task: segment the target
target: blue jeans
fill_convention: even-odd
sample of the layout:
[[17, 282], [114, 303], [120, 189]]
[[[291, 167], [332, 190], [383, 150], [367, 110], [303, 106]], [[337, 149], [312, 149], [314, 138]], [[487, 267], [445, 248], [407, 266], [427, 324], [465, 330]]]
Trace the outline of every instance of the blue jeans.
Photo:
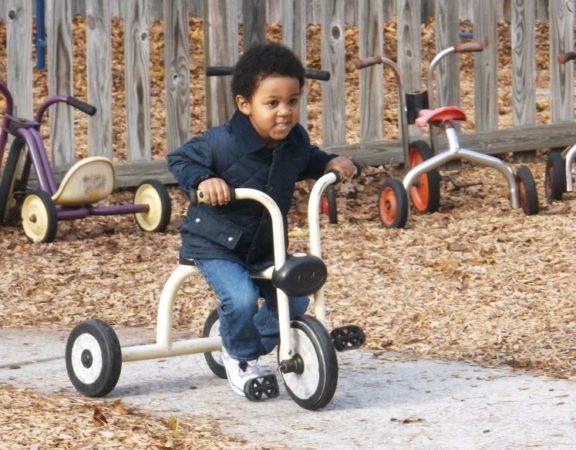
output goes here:
[[[219, 300], [218, 312], [220, 325], [220, 333], [223, 346], [232, 357], [241, 361], [253, 360], [272, 351], [278, 343], [279, 325], [278, 327], [276, 292], [269, 280], [253, 280], [248, 270], [240, 264], [228, 260], [216, 259], [195, 259], [196, 265], [208, 284], [215, 293]], [[309, 297], [292, 297], [289, 302], [290, 312], [290, 318], [295, 318], [305, 313], [309, 303]], [[264, 298], [264, 302], [259, 309], [258, 305], [258, 298]]]

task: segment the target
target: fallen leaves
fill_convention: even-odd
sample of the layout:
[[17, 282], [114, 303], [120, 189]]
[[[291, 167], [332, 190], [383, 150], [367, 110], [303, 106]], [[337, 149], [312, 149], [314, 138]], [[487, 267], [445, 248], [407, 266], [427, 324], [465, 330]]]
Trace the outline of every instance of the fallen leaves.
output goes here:
[[227, 448], [250, 449], [258, 448], [239, 439], [222, 435], [217, 424], [209, 420], [195, 420], [194, 422], [183, 419], [150, 417], [143, 412], [129, 409], [119, 399], [113, 402], [93, 399], [70, 398], [63, 396], [54, 396], [48, 397], [27, 389], [17, 389], [7, 386], [0, 386], [0, 433], [2, 440], [0, 447], [9, 443], [11, 448], [58, 448], [66, 449], [101, 448], [174, 449], [180, 448], [192, 449], [223, 449]]

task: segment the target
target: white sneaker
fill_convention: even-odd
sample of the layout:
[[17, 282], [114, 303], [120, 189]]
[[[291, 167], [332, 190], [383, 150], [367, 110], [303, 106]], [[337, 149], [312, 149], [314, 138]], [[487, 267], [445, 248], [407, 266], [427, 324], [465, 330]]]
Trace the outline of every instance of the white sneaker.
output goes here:
[[259, 366], [257, 360], [242, 362], [231, 357], [226, 350], [222, 348], [221, 357], [222, 355], [222, 361], [225, 368], [228, 380], [234, 392], [241, 396], [245, 396], [244, 389], [245, 384], [250, 380], [264, 376], [262, 370]]

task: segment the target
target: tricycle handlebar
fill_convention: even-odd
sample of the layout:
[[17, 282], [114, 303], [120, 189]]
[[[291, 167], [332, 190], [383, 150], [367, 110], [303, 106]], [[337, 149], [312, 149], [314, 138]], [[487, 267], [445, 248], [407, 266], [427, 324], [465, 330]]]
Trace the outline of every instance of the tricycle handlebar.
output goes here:
[[[206, 76], [221, 76], [232, 75], [234, 70], [234, 66], [208, 66], [206, 69]], [[318, 70], [306, 69], [304, 75], [306, 78], [319, 80], [322, 81], [328, 81], [330, 78], [330, 72], [323, 70]]]
[[569, 52], [562, 54], [558, 55], [557, 60], [558, 63], [560, 64], [564, 64], [568, 62], [569, 61], [576, 59], [576, 52]]
[[361, 58], [355, 61], [354, 65], [355, 63], [356, 68], [361, 69], [382, 63], [382, 57], [378, 56], [371, 56], [369, 57]]
[[463, 42], [458, 44], [454, 46], [454, 53], [458, 53], [477, 52], [483, 51], [484, 47], [483, 43], [478, 41], [471, 41], [469, 42]]
[[97, 108], [74, 97], [70, 96], [66, 98], [66, 103], [71, 106], [83, 112], [88, 115], [92, 116], [97, 112]]

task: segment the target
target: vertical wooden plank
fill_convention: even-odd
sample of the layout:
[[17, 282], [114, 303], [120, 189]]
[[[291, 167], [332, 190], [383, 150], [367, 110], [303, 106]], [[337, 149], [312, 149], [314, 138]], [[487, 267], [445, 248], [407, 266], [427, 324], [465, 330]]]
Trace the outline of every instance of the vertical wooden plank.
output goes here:
[[[71, 36], [72, 30], [71, 1], [46, 0], [47, 55], [48, 83], [49, 95], [73, 95], [73, 69]], [[53, 166], [58, 166], [74, 162], [75, 158], [74, 151], [74, 141], [72, 109], [65, 104], [58, 104], [50, 108], [50, 130], [52, 157]]]
[[474, 30], [475, 38], [484, 43], [484, 51], [475, 54], [475, 111], [476, 131], [494, 130], [498, 128], [498, 100], [497, 67], [498, 62], [497, 19], [498, 14], [497, 5], [497, 0], [485, 0], [474, 3]]
[[392, 19], [396, 18], [398, 9], [397, 0], [389, 0], [384, 2], [383, 1], [384, 13], [384, 20], [388, 21]]
[[126, 0], [124, 11], [125, 28], [124, 39], [125, 73], [126, 107], [126, 123], [127, 155], [129, 161], [151, 160], [151, 127], [150, 104], [150, 53], [148, 12], [148, 0]]
[[357, 15], [358, 7], [359, 9], [358, 2], [361, 0], [346, 0], [345, 3], [345, 14], [344, 19], [345, 25], [354, 26], [359, 26]]
[[412, 92], [419, 91], [422, 85], [421, 74], [421, 60], [420, 11], [420, 0], [398, 0], [398, 25], [397, 29], [398, 37], [398, 63], [404, 80], [406, 92]]
[[147, 1], [148, 5], [148, 13], [149, 15], [148, 18], [150, 22], [160, 20], [163, 18], [163, 1], [161, 0], [149, 0]]
[[[361, 130], [360, 137], [362, 142], [381, 140], [383, 136], [382, 114], [383, 100], [383, 68], [380, 64], [366, 69], [361, 70], [359, 74], [360, 104], [359, 110]], [[381, 1], [371, 0], [359, 0], [358, 7], [359, 51], [359, 57], [376, 56], [383, 56], [383, 36], [382, 29], [384, 9]]]
[[549, 0], [535, 0], [536, 2], [536, 14], [537, 20], [546, 21], [550, 18], [549, 17], [548, 4]]
[[265, 42], [266, 40], [266, 4], [265, 0], [242, 0], [242, 15], [244, 39], [243, 47], [245, 50], [258, 43]]
[[7, 34], [6, 39], [8, 63], [7, 68], [7, 85], [12, 94], [14, 101], [14, 115], [32, 120], [33, 115], [32, 80], [32, 6], [28, 0], [9, 0], [6, 5], [7, 9]]
[[111, 43], [111, 14], [109, 2], [105, 0], [87, 0], [86, 4], [87, 44], [88, 101], [91, 104], [97, 108], [97, 113], [89, 118], [88, 125], [88, 142], [90, 155], [99, 155], [112, 158], [113, 154], [112, 135], [112, 69], [111, 64], [112, 60]]
[[[421, 7], [420, 0], [398, 0], [398, 24], [397, 28], [398, 54], [398, 64], [404, 84], [404, 88], [407, 93], [412, 93], [422, 91], [424, 81], [421, 74], [421, 36], [420, 29]], [[409, 126], [409, 133], [411, 137], [417, 137], [421, 135], [421, 130], [415, 126]]]
[[[460, 41], [459, 34], [459, 3], [452, 0], [435, 0], [435, 7], [436, 33], [436, 52], [455, 45]], [[436, 76], [436, 99], [437, 105], [460, 105], [460, 80], [459, 57], [457, 54], [452, 54], [443, 59], [439, 65]]]
[[[294, 51], [294, 52], [305, 65], [307, 56], [306, 45], [307, 19], [307, 0], [282, 0], [282, 21], [283, 43]], [[307, 128], [307, 94], [305, 88], [302, 93], [300, 109], [300, 123]]]
[[[237, 2], [232, 2], [225, 0], [204, 0], [204, 19], [205, 61], [207, 67], [213, 65], [225, 65], [232, 66], [236, 64], [238, 57], [238, 15]], [[206, 88], [207, 126], [211, 127], [222, 123], [232, 116], [235, 109], [235, 105], [232, 95], [230, 84], [230, 77], [207, 77]]]
[[474, 17], [474, 9], [473, 11], [475, 1], [477, 0], [459, 0], [460, 12], [460, 20], [468, 20], [473, 21]]
[[512, 35], [512, 64], [513, 120], [514, 126], [526, 126], [535, 124], [536, 118], [535, 84], [536, 80], [535, 41], [535, 17], [536, 13], [535, 4], [529, 0], [513, 0], [511, 5]]
[[168, 152], [175, 150], [188, 139], [190, 127], [190, 86], [188, 23], [188, 12], [186, 0], [164, 1], [165, 50], [166, 113], [167, 144]]
[[265, 8], [265, 14], [266, 22], [279, 22], [283, 19], [282, 15], [282, 11], [284, 6], [284, 0], [265, 0], [266, 7]]
[[328, 112], [322, 115], [323, 131], [323, 145], [344, 144], [346, 139], [345, 106], [345, 64], [345, 27], [344, 20], [345, 6], [343, 0], [324, 0], [322, 4], [321, 24], [322, 32], [321, 54], [323, 67], [331, 73], [331, 81], [322, 84], [323, 111]]
[[318, 24], [320, 20], [321, 8], [321, 2], [320, 4], [318, 0], [309, 0], [308, 4], [308, 8], [307, 19], [308, 24]]
[[562, 53], [572, 51], [574, 47], [573, 43], [574, 7], [573, 0], [550, 0], [549, 6], [550, 12], [550, 59], [551, 81], [551, 106], [552, 112], [551, 117], [553, 123], [564, 121], [572, 121], [573, 117], [573, 64], [561, 65], [557, 63], [557, 56]]

